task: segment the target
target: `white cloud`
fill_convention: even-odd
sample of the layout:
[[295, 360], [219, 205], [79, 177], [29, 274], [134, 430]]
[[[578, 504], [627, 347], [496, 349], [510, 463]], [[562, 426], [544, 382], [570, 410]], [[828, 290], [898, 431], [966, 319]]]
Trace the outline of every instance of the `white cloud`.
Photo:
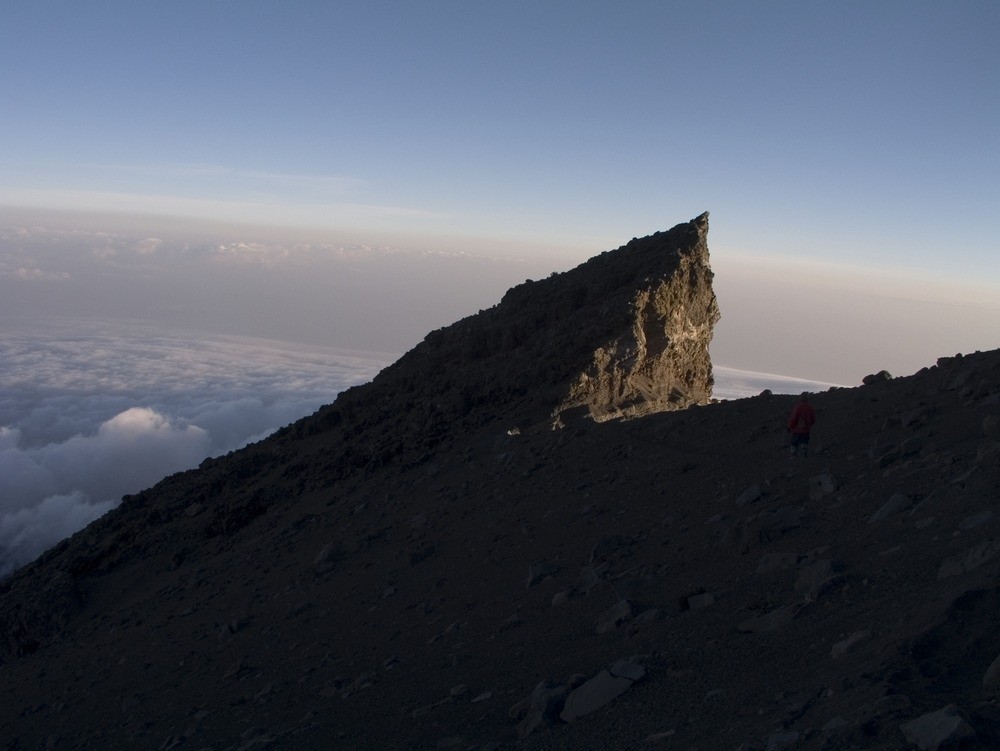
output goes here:
[[776, 394], [794, 394], [806, 391], [815, 392], [825, 391], [836, 384], [814, 381], [778, 375], [714, 366], [713, 371], [715, 382], [713, 397], [719, 399], [739, 399], [758, 395], [766, 389]]
[[37, 267], [31, 267], [19, 266], [15, 268], [11, 268], [0, 262], [0, 278], [5, 278], [26, 281], [65, 281], [71, 278], [69, 273], [65, 272], [49, 272]]
[[194, 466], [206, 455], [209, 441], [207, 432], [199, 427], [178, 425], [150, 408], [131, 408], [102, 423], [94, 434], [74, 436], [68, 440], [35, 448], [22, 448], [18, 429], [0, 428], [0, 577], [31, 560], [47, 548], [117, 505], [122, 495], [150, 486], [165, 475]]
[[92, 502], [83, 493], [76, 491], [67, 495], [58, 495], [47, 497], [37, 505], [10, 513], [0, 515], [0, 578], [6, 576], [16, 568], [29, 562], [50, 547], [98, 518], [116, 505], [113, 501]]
[[176, 423], [152, 409], [135, 407], [127, 410], [102, 423], [94, 435], [76, 435], [64, 443], [50, 445], [30, 453], [55, 481], [58, 493], [66, 493], [81, 489], [89, 498], [114, 499], [151, 485], [166, 475], [194, 466], [208, 454], [211, 441], [206, 431], [198, 426]]
[[341, 389], [371, 379], [385, 361], [347, 352], [317, 352], [258, 340], [227, 337], [191, 339], [178, 335], [104, 322], [100, 325], [75, 323], [0, 334], [0, 577], [37, 556], [40, 552], [114, 507], [124, 494], [138, 492], [170, 474], [197, 466], [205, 457], [222, 454], [258, 439], [332, 401]]
[[[400, 231], [418, 235], [424, 232], [453, 231], [455, 216], [405, 206], [383, 205], [345, 201], [334, 188], [337, 181], [302, 180], [296, 183], [272, 181], [253, 192], [243, 191], [245, 198], [239, 200], [161, 193], [140, 193], [55, 189], [12, 189], [0, 187], [0, 205], [23, 206], [46, 210], [182, 217], [255, 225], [323, 228], [327, 229], [364, 228], [369, 232]], [[233, 191], [219, 191], [211, 195], [234, 195]]]
[[148, 255], [156, 252], [159, 247], [163, 244], [163, 241], [157, 238], [146, 238], [135, 245], [135, 251], [141, 255]]
[[56, 492], [56, 483], [48, 471], [32, 456], [20, 448], [20, 429], [4, 427], [0, 430], [0, 497], [2, 504], [0, 511], [20, 510], [35, 504], [47, 496]]

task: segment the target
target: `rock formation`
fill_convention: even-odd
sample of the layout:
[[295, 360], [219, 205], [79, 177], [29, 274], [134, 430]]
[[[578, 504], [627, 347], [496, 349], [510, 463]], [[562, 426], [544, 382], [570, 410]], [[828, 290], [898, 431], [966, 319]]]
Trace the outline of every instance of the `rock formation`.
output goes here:
[[[524, 283], [508, 291], [498, 305], [427, 335], [423, 342], [378, 375], [371, 384], [350, 390], [300, 430], [325, 429], [350, 414], [382, 434], [390, 427], [398, 445], [386, 448], [393, 457], [413, 441], [426, 443], [428, 427], [446, 425], [449, 435], [502, 417], [516, 424], [535, 424], [582, 405], [595, 420], [646, 414], [709, 402], [713, 384], [709, 347], [719, 312], [712, 286], [707, 243], [708, 213], [696, 219], [599, 255], [571, 271]], [[423, 413], [415, 421], [409, 419], [414, 409]]]
[[634, 269], [626, 286], [617, 293], [625, 298], [624, 302], [614, 301], [609, 293], [599, 293], [608, 315], [620, 316], [622, 323], [599, 343], [586, 367], [576, 376], [555, 414], [583, 405], [595, 420], [632, 417], [709, 402], [713, 384], [709, 346], [719, 313], [711, 283], [707, 243], [708, 213], [688, 224], [632, 242], [617, 251], [591, 260], [592, 272], [602, 278], [624, 277], [626, 267]]
[[[711, 381], [706, 361], [683, 369], [678, 352], [703, 353], [715, 314], [704, 252], [704, 217], [598, 257], [575, 272], [515, 288], [497, 307], [437, 332], [374, 380], [264, 441], [170, 478], [135, 496], [0, 585], [0, 749], [290, 749], [567, 749], [666, 748], [808, 750], [1000, 747], [1000, 512], [1000, 351], [944, 359], [918, 373], [813, 396], [818, 418], [809, 459], [789, 459], [783, 425], [795, 398], [772, 395], [637, 416], [644, 410], [705, 401]], [[643, 272], [629, 260], [647, 252], [664, 265]]]

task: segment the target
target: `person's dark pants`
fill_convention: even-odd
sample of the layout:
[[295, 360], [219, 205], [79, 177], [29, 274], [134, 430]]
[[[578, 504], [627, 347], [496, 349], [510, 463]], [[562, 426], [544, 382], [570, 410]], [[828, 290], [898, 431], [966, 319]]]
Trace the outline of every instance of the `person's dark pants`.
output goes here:
[[790, 451], [792, 456], [799, 456], [806, 457], [808, 453], [808, 449], [810, 437], [809, 433], [803, 434], [792, 433], [792, 435]]

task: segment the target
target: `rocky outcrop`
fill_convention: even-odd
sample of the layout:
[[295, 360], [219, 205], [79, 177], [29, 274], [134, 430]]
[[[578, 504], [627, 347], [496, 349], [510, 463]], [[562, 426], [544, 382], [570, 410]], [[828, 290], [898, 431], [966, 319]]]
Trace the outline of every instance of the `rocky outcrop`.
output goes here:
[[[371, 384], [348, 390], [332, 405], [296, 428], [302, 433], [352, 422], [352, 432], [379, 433], [379, 463], [395, 460], [415, 445], [428, 447], [449, 436], [500, 418], [520, 427], [559, 420], [565, 412], [581, 407], [596, 420], [636, 416], [708, 403], [713, 384], [709, 347], [719, 312], [712, 285], [707, 243], [708, 213], [693, 220], [604, 253], [571, 270], [537, 281], [528, 281], [508, 291], [498, 305], [428, 334], [424, 341], [377, 376]], [[382, 441], [385, 434], [395, 437], [395, 443]]]
[[591, 361], [572, 383], [556, 414], [582, 405], [596, 421], [616, 418], [631, 417], [707, 403], [712, 394], [713, 378], [709, 350], [714, 324], [719, 320], [719, 311], [713, 289], [706, 236], [708, 225], [706, 213], [687, 225], [632, 242], [619, 252], [628, 254], [637, 269], [660, 268], [635, 287], [627, 307], [627, 323], [594, 350]]

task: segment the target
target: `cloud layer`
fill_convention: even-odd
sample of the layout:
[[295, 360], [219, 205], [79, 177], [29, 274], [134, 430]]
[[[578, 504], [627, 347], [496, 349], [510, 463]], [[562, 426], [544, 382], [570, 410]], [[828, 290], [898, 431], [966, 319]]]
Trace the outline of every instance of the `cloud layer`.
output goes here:
[[369, 380], [386, 362], [350, 352], [301, 350], [260, 340], [230, 337], [192, 338], [131, 327], [73, 325], [42, 327], [0, 338], [0, 489], [0, 577], [112, 508], [124, 494], [136, 492], [173, 473], [196, 466], [206, 457], [222, 454], [258, 439], [333, 400], [341, 389]]

